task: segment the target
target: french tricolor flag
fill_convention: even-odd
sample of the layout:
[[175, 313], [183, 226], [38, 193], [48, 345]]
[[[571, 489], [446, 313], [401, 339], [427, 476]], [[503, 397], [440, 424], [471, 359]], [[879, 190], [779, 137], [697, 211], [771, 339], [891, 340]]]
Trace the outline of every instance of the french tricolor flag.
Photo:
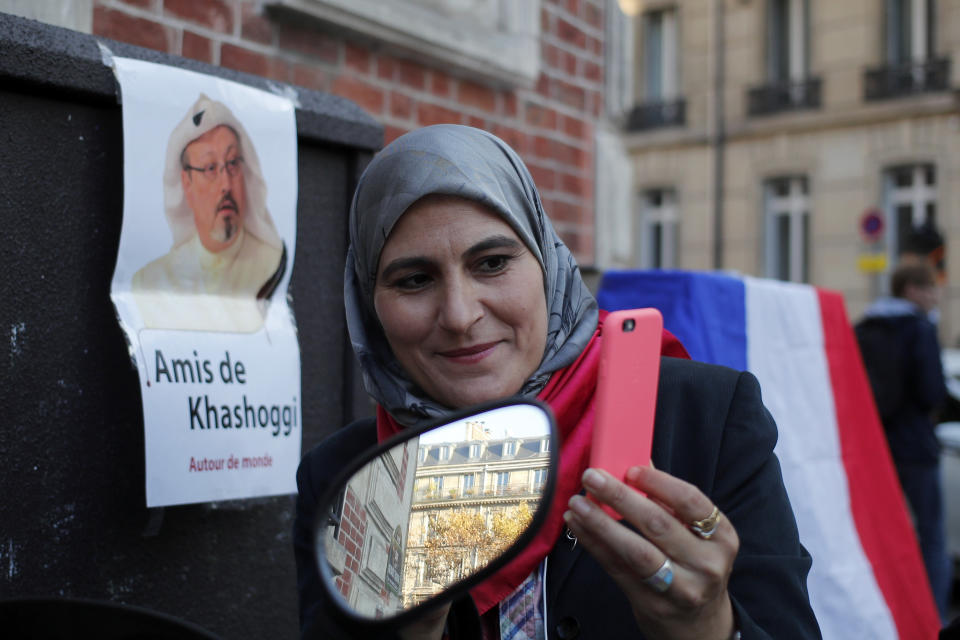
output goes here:
[[826, 639], [935, 639], [940, 624], [910, 520], [873, 400], [859, 351], [839, 293], [799, 284], [718, 274], [675, 271], [606, 272], [597, 298], [601, 308], [608, 310], [651, 307], [661, 310], [665, 327], [679, 338], [694, 359], [750, 371], [760, 380], [764, 401], [778, 424], [779, 438], [776, 450], [803, 542], [814, 560], [808, 583], [812, 605]]

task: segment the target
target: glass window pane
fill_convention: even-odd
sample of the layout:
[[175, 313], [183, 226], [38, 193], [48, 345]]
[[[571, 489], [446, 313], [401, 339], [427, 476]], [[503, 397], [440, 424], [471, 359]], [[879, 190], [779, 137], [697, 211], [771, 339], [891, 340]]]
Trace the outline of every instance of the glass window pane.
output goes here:
[[533, 471], [533, 488], [535, 491], [541, 489], [545, 483], [546, 478], [546, 474], [544, 469], [538, 469]]
[[501, 472], [497, 473], [496, 480], [496, 494], [503, 494], [505, 491], [509, 483], [509, 472]]
[[662, 267], [665, 269], [674, 269], [678, 267], [679, 263], [679, 235], [676, 221], [670, 223], [669, 233], [665, 242], [669, 243], [667, 247], [669, 251], [666, 253]]
[[809, 216], [805, 211], [801, 218], [801, 257], [802, 255], [800, 281], [806, 283], [810, 283], [809, 268], [810, 261], [809, 222]]
[[662, 241], [663, 243], [663, 231], [661, 222], [650, 225], [651, 245], [651, 267], [656, 268], [662, 268], [663, 252]]
[[936, 167], [932, 164], [917, 164], [890, 168], [885, 174], [884, 209], [891, 212], [892, 221], [889, 238], [889, 258], [894, 259], [903, 251], [910, 250], [916, 243], [915, 235], [918, 229], [927, 228], [936, 231], [937, 214]]
[[890, 58], [889, 62], [896, 64], [908, 63], [911, 59], [911, 37], [912, 33], [911, 22], [912, 13], [910, 4], [912, 0], [888, 0], [887, 32], [888, 36], [888, 54]]
[[676, 253], [676, 192], [671, 188], [656, 188], [643, 191], [641, 199], [641, 208], [638, 228], [641, 232], [638, 237], [639, 257], [638, 264], [643, 268], [669, 268]]
[[765, 184], [765, 206], [766, 276], [791, 281], [806, 281], [809, 277], [809, 225], [808, 204], [809, 180], [805, 175], [787, 177], [771, 178]]
[[788, 23], [789, 9], [789, 0], [769, 0], [768, 5], [769, 14], [768, 23], [769, 74], [772, 81], [785, 81], [789, 79], [789, 27]]
[[891, 170], [893, 182], [896, 187], [908, 187], [913, 185], [913, 174], [912, 167], [902, 167]]
[[663, 12], [653, 12], [647, 14], [645, 23], [644, 62], [645, 96], [646, 100], [656, 100], [662, 98], [663, 90], [662, 68], [663, 64]]
[[897, 225], [897, 233], [898, 247], [904, 247], [908, 245], [908, 240], [913, 232], [912, 209], [911, 205], [899, 205], [895, 211], [895, 217]]
[[790, 242], [789, 217], [785, 215], [776, 215], [775, 220], [776, 246], [776, 270], [775, 277], [782, 280], [789, 280], [790, 250]]

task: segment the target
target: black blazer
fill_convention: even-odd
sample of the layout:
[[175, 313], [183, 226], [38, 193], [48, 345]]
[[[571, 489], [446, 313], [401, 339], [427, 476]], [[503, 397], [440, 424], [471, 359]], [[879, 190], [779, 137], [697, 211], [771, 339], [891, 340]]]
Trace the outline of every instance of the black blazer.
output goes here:
[[[656, 467], [699, 487], [733, 523], [740, 538], [740, 548], [728, 587], [743, 640], [763, 638], [788, 639], [821, 638], [819, 628], [809, 603], [805, 580], [812, 560], [799, 541], [795, 520], [783, 485], [779, 464], [773, 450], [778, 435], [772, 418], [763, 405], [755, 376], [718, 366], [665, 357], [661, 361], [652, 459]], [[359, 420], [334, 434], [305, 455], [296, 474], [299, 492], [294, 530], [300, 604], [301, 629], [305, 637], [374, 637], [366, 630], [350, 629], [327, 602], [315, 567], [311, 530], [318, 499], [343, 463], [376, 444], [374, 419]], [[547, 560], [547, 629], [550, 640], [576, 637], [583, 639], [643, 638], [624, 594], [589, 554], [562, 535]]]

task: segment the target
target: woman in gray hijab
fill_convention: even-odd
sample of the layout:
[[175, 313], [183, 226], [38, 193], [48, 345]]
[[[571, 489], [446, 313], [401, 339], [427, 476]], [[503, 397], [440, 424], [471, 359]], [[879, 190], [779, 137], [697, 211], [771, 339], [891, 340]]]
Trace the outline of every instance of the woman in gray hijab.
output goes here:
[[[805, 580], [811, 562], [799, 539], [773, 450], [777, 429], [761, 403], [758, 385], [751, 375], [675, 357], [662, 357], [652, 466], [635, 467], [622, 479], [588, 466], [599, 348], [604, 315], [583, 283], [575, 261], [546, 216], [531, 176], [517, 154], [494, 135], [462, 125], [438, 125], [407, 133], [381, 151], [361, 176], [352, 204], [344, 293], [349, 333], [362, 370], [366, 390], [378, 404], [377, 417], [354, 422], [306, 454], [298, 472], [298, 508], [295, 537], [303, 634], [349, 635], [323, 594], [316, 571], [311, 531], [317, 500], [341, 464], [394, 433], [477, 403], [518, 395], [538, 398], [550, 405], [557, 419], [561, 447], [556, 496], [541, 532], [522, 554], [471, 593], [485, 638], [593, 637], [706, 638], [760, 637], [815, 638], [820, 634], [807, 598]], [[442, 612], [417, 626], [398, 631], [402, 638], [441, 638], [446, 621]], [[686, 357], [681, 346], [665, 331], [662, 355]], [[629, 526], [621, 526], [595, 504], [612, 505]]]
[[411, 426], [443, 414], [447, 409], [417, 390], [391, 353], [372, 306], [379, 258], [390, 231], [409, 207], [426, 195], [449, 195], [479, 203], [499, 215], [523, 242], [542, 268], [549, 315], [547, 345], [538, 369], [525, 382], [520, 394], [532, 396], [544, 387], [551, 373], [572, 363], [590, 340], [597, 323], [597, 305], [581, 278], [572, 254], [559, 238], [544, 213], [540, 199], [528, 171], [514, 151], [496, 137], [478, 129], [454, 125], [442, 125], [416, 130], [396, 140], [379, 154], [361, 178], [351, 207], [350, 240], [345, 277], [345, 297], [347, 320], [353, 348], [359, 358], [367, 392], [403, 425]]

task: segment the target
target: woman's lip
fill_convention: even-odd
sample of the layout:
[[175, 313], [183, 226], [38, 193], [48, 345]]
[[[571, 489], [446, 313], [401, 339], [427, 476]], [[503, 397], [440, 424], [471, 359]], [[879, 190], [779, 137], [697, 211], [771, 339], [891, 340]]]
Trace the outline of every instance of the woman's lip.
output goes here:
[[496, 341], [487, 343], [474, 345], [468, 347], [438, 352], [442, 357], [453, 359], [459, 359], [474, 360], [485, 357], [498, 343]]

